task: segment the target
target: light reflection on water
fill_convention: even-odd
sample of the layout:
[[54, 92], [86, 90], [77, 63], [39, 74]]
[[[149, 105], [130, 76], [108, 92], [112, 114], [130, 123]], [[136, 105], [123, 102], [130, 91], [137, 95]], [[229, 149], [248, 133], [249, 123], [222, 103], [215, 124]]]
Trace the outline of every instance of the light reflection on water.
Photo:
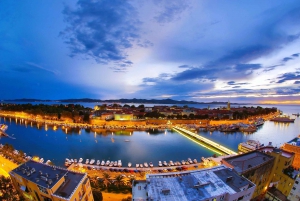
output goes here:
[[[21, 150], [31, 155], [37, 155], [47, 160], [49, 159], [57, 165], [63, 165], [65, 158], [85, 158], [103, 160], [111, 160], [115, 161], [121, 159], [124, 167], [129, 162], [135, 163], [152, 162], [157, 165], [158, 161], [171, 160], [176, 161], [180, 161], [189, 157], [193, 159], [195, 158], [199, 161], [202, 156], [207, 157], [211, 156], [215, 153], [208, 150], [175, 132], [165, 130], [159, 131], [155, 130], [145, 131], [130, 131], [124, 130], [116, 132], [101, 132], [88, 129], [75, 129], [47, 126], [26, 121], [0, 118], [0, 123], [8, 124], [7, 133], [17, 138], [14, 140], [2, 137], [0, 143], [4, 144], [7, 143], [12, 144], [16, 149]], [[274, 146], [279, 146], [285, 142], [290, 140], [300, 134], [300, 122], [299, 117], [292, 116], [293, 113], [298, 113], [300, 110], [300, 106], [280, 106], [279, 108], [285, 113], [296, 119], [294, 123], [287, 124], [283, 123], [277, 123], [268, 121], [253, 134], [245, 134], [240, 132], [230, 133], [225, 133], [217, 131], [211, 132], [200, 131], [199, 134], [236, 151], [239, 143], [250, 139], [254, 139], [266, 144], [272, 142]]]

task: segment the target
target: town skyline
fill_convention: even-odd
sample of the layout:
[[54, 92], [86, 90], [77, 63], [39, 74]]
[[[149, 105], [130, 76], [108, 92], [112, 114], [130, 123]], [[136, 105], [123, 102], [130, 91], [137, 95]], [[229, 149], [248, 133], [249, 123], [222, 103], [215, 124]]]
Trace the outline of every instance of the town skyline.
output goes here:
[[300, 29], [298, 25], [300, 20], [300, 6], [292, 0], [267, 2], [255, 1], [250, 3], [245, 1], [233, 2], [181, 0], [173, 1], [123, 1], [119, 0], [85, 1], [67, 1], [24, 1], [20, 2], [2, 1], [0, 5], [1, 9], [0, 32], [3, 41], [0, 45], [0, 58], [1, 100], [26, 98], [55, 100], [62, 99], [79, 99], [84, 97], [103, 100], [118, 99], [153, 99], [160, 100], [167, 99], [200, 102], [222, 102], [264, 104], [299, 104], [300, 88], [299, 69], [300, 51]]

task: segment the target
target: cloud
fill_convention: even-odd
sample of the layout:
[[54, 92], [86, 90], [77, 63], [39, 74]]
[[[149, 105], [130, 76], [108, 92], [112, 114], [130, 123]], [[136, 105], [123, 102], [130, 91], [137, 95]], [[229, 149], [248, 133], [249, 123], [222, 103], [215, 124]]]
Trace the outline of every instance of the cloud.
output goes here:
[[230, 81], [226, 83], [229, 85], [245, 85], [249, 83], [237, 83], [234, 81]]
[[297, 71], [293, 73], [286, 73], [276, 78], [280, 80], [277, 81], [277, 83], [283, 83], [287, 81], [294, 80], [298, 81], [299, 79], [300, 81], [300, 71]]
[[18, 72], [25, 73], [29, 73], [41, 71], [49, 73], [56, 75], [60, 74], [59, 73], [59, 71], [46, 68], [40, 65], [30, 62], [26, 62], [25, 65], [15, 65], [11, 66], [11, 69]]
[[[71, 51], [70, 57], [81, 55], [85, 58], [93, 58], [98, 62], [105, 63], [114, 62], [118, 62], [125, 65], [127, 61], [128, 63], [126, 50], [132, 47], [136, 42], [140, 42], [140, 36], [139, 32], [141, 23], [138, 19], [138, 14], [136, 8], [127, 1], [119, 0], [86, 1], [85, 1], [79, 0], [76, 5], [75, 10], [68, 6], [65, 6], [63, 12], [65, 20], [68, 24], [64, 31], [60, 33], [61, 36], [69, 47]], [[143, 45], [146, 46], [147, 42]]]
[[300, 53], [294, 53], [296, 54], [292, 54], [293, 57], [299, 57]]
[[300, 84], [300, 81], [295, 81], [294, 84]]
[[286, 62], [290, 60], [292, 60], [294, 59], [290, 57], [286, 57], [281, 60], [284, 62]]
[[185, 0], [178, 0], [174, 1], [164, 0], [153, 0], [154, 4], [159, 7], [160, 11], [154, 16], [155, 21], [156, 21], [159, 23], [167, 23], [178, 20], [180, 19], [180, 15], [186, 10], [189, 8], [189, 2]]

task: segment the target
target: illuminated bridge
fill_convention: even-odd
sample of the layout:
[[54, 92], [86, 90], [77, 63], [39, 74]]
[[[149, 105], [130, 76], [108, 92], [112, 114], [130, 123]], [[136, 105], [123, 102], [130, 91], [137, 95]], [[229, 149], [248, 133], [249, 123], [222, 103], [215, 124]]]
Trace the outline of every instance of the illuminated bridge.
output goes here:
[[213, 142], [213, 141], [199, 135], [188, 130], [177, 126], [173, 126], [173, 129], [180, 133], [183, 133], [194, 138], [195, 138], [204, 143], [222, 152], [229, 155], [237, 155], [237, 153], [217, 143]]

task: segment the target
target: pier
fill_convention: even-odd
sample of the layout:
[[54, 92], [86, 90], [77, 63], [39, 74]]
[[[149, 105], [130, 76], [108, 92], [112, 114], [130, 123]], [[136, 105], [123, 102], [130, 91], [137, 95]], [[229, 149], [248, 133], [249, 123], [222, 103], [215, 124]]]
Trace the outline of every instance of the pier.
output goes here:
[[225, 147], [224, 146], [214, 142], [213, 141], [201, 136], [190, 131], [186, 129], [176, 126], [174, 126], [173, 129], [180, 133], [182, 132], [183, 133], [190, 136], [195, 138], [204, 143], [228, 155], [237, 155], [237, 153]]

